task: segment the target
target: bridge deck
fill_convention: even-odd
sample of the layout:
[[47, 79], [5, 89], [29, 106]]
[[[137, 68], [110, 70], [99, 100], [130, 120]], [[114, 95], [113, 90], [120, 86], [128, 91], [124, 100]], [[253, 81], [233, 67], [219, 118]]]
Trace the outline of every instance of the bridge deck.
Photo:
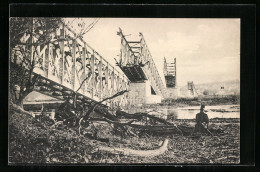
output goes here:
[[129, 66], [120, 67], [121, 69], [127, 77], [131, 82], [137, 82], [147, 80], [147, 78], [144, 72], [143, 73], [143, 69], [138, 65], [133, 65], [135, 66], [127, 67]]

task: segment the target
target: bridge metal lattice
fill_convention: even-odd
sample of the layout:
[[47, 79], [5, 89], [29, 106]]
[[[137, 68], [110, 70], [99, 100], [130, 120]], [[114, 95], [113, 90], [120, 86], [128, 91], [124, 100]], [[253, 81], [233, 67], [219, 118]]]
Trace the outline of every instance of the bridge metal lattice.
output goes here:
[[176, 58], [174, 58], [174, 62], [168, 63], [167, 62], [165, 57], [164, 59], [164, 73], [166, 85], [167, 88], [176, 88], [176, 76], [177, 78], [176, 71], [177, 71], [176, 68]]
[[151, 83], [151, 85], [157, 95], [161, 95], [163, 98], [167, 94], [163, 83], [155, 64], [151, 54], [147, 45], [145, 41], [144, 37], [142, 33], [139, 33], [140, 39], [136, 41], [128, 41], [124, 35], [121, 29], [119, 27], [119, 30], [118, 35], [121, 36], [121, 52], [119, 62], [119, 66], [129, 79], [132, 82], [141, 82], [145, 80], [149, 80]]
[[[35, 57], [35, 66], [33, 72], [41, 76], [41, 80], [38, 82], [38, 86], [42, 86], [38, 91], [45, 93], [52, 90], [54, 87], [59, 88], [76, 91], [79, 87], [78, 93], [93, 100], [99, 101], [107, 97], [109, 97], [120, 91], [128, 89], [128, 83], [129, 81], [126, 76], [117, 70], [96, 51], [90, 46], [70, 28], [63, 23], [61, 23], [59, 28], [56, 29], [56, 32], [51, 34], [51, 40], [47, 43], [39, 44], [35, 50], [32, 45], [28, 47], [31, 48], [31, 53], [30, 58]], [[11, 51], [11, 62], [18, 64], [22, 62], [24, 57], [20, 51], [21, 49], [28, 48], [26, 44], [30, 45], [36, 42], [39, 36], [25, 33], [21, 39], [21, 45], [17, 45], [14, 50]], [[127, 93], [112, 100], [106, 102], [107, 105], [116, 104], [127, 104]], [[44, 84], [51, 85], [55, 85], [52, 89], [43, 87]], [[81, 82], [82, 84], [80, 89]]]

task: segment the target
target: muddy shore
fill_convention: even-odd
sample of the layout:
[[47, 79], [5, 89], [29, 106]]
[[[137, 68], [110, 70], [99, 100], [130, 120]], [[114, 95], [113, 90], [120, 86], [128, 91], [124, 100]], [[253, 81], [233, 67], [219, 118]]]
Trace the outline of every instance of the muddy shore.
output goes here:
[[[172, 134], [159, 135], [144, 135], [137, 137], [129, 137], [123, 138], [113, 132], [110, 125], [100, 124], [96, 123], [95, 126], [98, 130], [98, 135], [103, 141], [96, 140], [88, 138], [82, 135], [78, 135], [76, 131], [65, 127], [53, 128], [47, 125], [43, 125], [38, 122], [32, 117], [24, 114], [14, 113], [9, 113], [9, 163], [14, 164], [26, 163], [69, 164], [87, 164], [127, 164], [132, 163], [137, 164], [141, 163], [180, 164], [237, 164], [240, 160], [240, 123], [239, 119], [219, 119], [221, 118], [210, 119], [210, 123], [209, 127], [213, 133], [212, 137], [204, 133], [200, 133], [190, 136], [194, 124], [194, 120], [179, 120], [173, 121], [178, 125], [189, 125], [186, 136], [182, 136], [176, 133]], [[158, 148], [165, 138], [169, 138], [168, 150], [163, 154], [153, 157], [126, 156], [121, 154], [112, 154], [108, 152], [97, 149], [104, 146], [114, 148], [128, 148], [136, 150], [150, 150]]]

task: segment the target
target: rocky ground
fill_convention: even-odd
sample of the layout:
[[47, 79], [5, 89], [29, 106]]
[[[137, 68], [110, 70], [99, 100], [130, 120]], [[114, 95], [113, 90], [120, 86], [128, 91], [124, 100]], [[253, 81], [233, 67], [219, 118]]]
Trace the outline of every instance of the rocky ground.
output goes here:
[[[9, 164], [31, 163], [70, 164], [75, 163], [83, 164], [88, 163], [93, 164], [100, 164], [114, 163], [118, 164], [125, 163], [132, 163], [136, 164], [141, 163], [186, 164], [237, 164], [240, 160], [240, 123], [239, 119], [211, 119], [209, 127], [214, 136], [209, 136], [205, 134], [198, 133], [190, 137], [194, 124], [194, 120], [177, 120], [173, 122], [182, 127], [186, 132], [183, 136], [177, 133], [164, 135], [152, 135], [144, 134], [138, 137], [128, 136], [124, 138], [114, 132], [110, 124], [100, 123], [93, 123], [98, 130], [97, 133], [98, 137], [103, 139], [96, 140], [80, 135], [74, 130], [62, 125], [53, 127], [53, 123], [47, 120], [40, 121], [27, 114], [15, 112], [11, 110], [9, 114]], [[168, 151], [160, 155], [153, 157], [128, 156], [99, 150], [100, 147], [123, 148], [128, 148], [136, 150], [149, 150], [158, 148], [165, 138], [169, 138]]]

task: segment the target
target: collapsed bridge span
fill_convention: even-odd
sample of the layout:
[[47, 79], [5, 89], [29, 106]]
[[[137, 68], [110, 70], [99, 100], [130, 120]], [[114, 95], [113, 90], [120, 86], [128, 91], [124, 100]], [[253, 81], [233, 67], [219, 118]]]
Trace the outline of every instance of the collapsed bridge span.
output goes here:
[[120, 58], [118, 64], [120, 68], [128, 78], [130, 80], [129, 87], [129, 104], [141, 104], [158, 103], [162, 101], [160, 100], [166, 96], [166, 90], [153, 59], [142, 33], [139, 33], [140, 40], [134, 41], [128, 41], [120, 28], [119, 29], [118, 35], [121, 36], [121, 41]]

